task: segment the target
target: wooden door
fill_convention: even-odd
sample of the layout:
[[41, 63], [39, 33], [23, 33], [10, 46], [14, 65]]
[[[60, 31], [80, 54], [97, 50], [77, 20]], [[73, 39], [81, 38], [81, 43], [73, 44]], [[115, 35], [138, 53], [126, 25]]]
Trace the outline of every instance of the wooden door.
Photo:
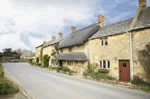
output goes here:
[[130, 64], [129, 60], [120, 60], [119, 63], [119, 80], [122, 81], [128, 81], [126, 82], [130, 81]]

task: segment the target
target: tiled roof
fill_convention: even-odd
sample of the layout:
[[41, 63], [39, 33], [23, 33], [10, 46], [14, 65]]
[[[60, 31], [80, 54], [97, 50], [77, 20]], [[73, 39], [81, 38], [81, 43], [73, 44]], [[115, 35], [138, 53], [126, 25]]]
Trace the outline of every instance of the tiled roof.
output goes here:
[[99, 29], [100, 30], [89, 39], [92, 39], [97, 38], [105, 36], [113, 35], [122, 33], [127, 32], [128, 32], [130, 25], [133, 19], [134, 18], [131, 18], [129, 19], [115, 23], [108, 25], [105, 26]]
[[146, 27], [150, 27], [150, 7], [148, 7], [144, 9], [140, 14], [135, 25], [135, 28], [133, 29], [145, 28]]

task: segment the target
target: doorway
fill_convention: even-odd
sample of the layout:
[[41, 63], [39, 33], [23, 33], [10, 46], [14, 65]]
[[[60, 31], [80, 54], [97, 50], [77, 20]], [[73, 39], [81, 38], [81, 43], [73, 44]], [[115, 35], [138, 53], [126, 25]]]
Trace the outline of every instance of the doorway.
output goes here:
[[129, 60], [119, 60], [119, 80], [122, 81], [126, 81], [126, 82], [130, 81], [130, 64]]

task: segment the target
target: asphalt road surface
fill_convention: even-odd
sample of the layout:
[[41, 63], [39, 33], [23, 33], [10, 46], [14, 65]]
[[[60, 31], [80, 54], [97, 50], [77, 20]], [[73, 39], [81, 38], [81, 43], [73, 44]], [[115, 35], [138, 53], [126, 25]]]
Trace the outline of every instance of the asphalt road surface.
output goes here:
[[108, 84], [106, 84], [94, 81], [87, 80], [83, 80], [76, 77], [69, 76], [52, 72], [36, 67], [29, 65], [31, 64], [23, 63], [7, 63], [3, 64], [5, 68], [10, 74], [12, 76], [18, 81], [23, 88], [27, 90], [28, 94], [34, 99], [150, 99], [150, 94], [142, 91], [134, 90], [129, 89], [116, 86]]

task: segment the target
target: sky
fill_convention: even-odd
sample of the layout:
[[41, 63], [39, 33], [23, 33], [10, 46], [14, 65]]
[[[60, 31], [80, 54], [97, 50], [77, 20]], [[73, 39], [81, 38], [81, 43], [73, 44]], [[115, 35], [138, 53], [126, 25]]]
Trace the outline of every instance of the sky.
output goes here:
[[[43, 41], [50, 41], [52, 36], [57, 36], [59, 32], [62, 32], [64, 36], [70, 33], [70, 29], [72, 25], [78, 29], [84, 28], [84, 27], [94, 23], [97, 23], [97, 18], [98, 14], [103, 14], [106, 18], [106, 24], [110, 24], [133, 17], [135, 14], [138, 7], [138, 0], [0, 0], [0, 51], [2, 51], [2, 49], [7, 48], [18, 49], [18, 48], [30, 50], [35, 51], [35, 47], [43, 43]], [[149, 7], [150, 5], [150, 0], [147, 0], [147, 3]]]

